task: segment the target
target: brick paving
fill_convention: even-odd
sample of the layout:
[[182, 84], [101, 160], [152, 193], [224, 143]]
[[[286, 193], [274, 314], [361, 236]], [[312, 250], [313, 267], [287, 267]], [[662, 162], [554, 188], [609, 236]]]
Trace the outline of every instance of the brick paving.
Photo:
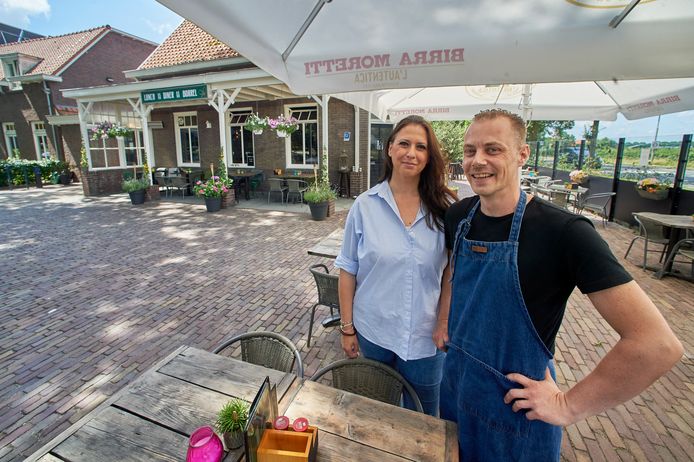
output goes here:
[[[308, 311], [316, 298], [313, 280], [307, 269], [311, 264], [331, 261], [307, 255], [305, 250], [343, 223], [345, 211], [323, 222], [310, 221], [307, 213], [230, 208], [217, 214], [205, 214], [203, 205], [169, 202], [133, 207], [124, 195], [85, 199], [79, 187], [55, 187], [0, 192], [0, 461], [18, 461], [30, 454], [182, 343], [209, 350], [228, 336], [254, 329], [274, 330], [288, 336], [303, 352], [307, 377], [323, 365], [341, 356], [337, 331], [316, 325], [311, 349], [306, 346]], [[660, 308], [685, 346], [685, 358], [669, 373], [633, 401], [565, 429], [562, 451], [563, 460], [690, 460], [694, 450], [694, 367], [691, 357], [694, 329], [691, 307], [694, 284], [670, 277], [658, 281], [637, 266], [641, 256], [638, 247], [624, 264]], [[581, 379], [617, 340], [615, 332], [594, 312], [587, 298], [576, 291], [571, 298], [557, 342], [558, 381], [563, 388]], [[633, 232], [612, 223], [605, 229], [597, 227], [621, 259]], [[320, 308], [317, 317], [322, 317], [328, 309]]]

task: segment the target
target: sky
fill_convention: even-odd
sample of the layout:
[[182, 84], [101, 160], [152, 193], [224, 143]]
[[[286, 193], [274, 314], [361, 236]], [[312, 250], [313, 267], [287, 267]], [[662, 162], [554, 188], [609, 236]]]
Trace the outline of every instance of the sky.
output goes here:
[[[105, 25], [109, 25], [125, 32], [160, 44], [181, 22], [182, 18], [154, 0], [0, 0], [0, 22], [43, 35], [59, 35]], [[629, 122], [620, 115], [615, 122], [600, 122], [599, 138], [606, 137], [613, 139], [624, 137], [628, 140], [647, 142], [654, 141], [658, 117], [647, 118]], [[658, 129], [658, 141], [679, 141], [684, 133], [694, 133], [694, 110], [662, 116]], [[576, 121], [575, 127], [571, 132], [578, 139], [583, 137], [584, 127], [592, 125], [592, 121]]]

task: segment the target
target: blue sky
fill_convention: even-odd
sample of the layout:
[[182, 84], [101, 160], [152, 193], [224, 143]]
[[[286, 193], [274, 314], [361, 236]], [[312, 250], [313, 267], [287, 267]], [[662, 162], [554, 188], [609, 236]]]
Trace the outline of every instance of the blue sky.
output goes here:
[[[91, 28], [107, 24], [130, 34], [160, 43], [180, 24], [183, 19], [154, 0], [0, 0], [0, 21], [18, 27], [22, 27], [32, 32], [47, 35], [58, 35]], [[601, 122], [599, 136], [616, 139], [624, 136], [628, 140], [651, 142], [654, 138], [657, 122], [656, 117], [629, 122], [620, 115], [616, 122]], [[681, 139], [682, 133], [694, 133], [694, 110], [680, 113], [662, 116], [658, 133], [658, 140], [668, 141]], [[589, 125], [593, 122], [576, 121], [576, 125], [572, 133], [578, 138], [582, 137], [585, 125]]]

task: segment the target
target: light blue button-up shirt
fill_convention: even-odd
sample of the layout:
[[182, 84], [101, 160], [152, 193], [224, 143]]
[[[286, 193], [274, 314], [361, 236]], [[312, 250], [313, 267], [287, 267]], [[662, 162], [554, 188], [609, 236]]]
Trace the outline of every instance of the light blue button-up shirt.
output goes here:
[[437, 352], [432, 337], [436, 322], [442, 274], [446, 264], [446, 253], [444, 232], [429, 228], [421, 207], [413, 223], [408, 229], [401, 220], [389, 183], [384, 181], [359, 196], [355, 201], [347, 217], [343, 242], [340, 253], [335, 262], [335, 266], [356, 276], [356, 291], [353, 303], [353, 322], [360, 334], [373, 343], [392, 351], [405, 361], [432, 356]]

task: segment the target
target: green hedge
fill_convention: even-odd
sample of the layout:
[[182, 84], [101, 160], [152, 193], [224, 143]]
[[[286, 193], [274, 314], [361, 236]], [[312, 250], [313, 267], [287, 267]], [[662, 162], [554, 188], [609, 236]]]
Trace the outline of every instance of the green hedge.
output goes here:
[[41, 170], [41, 175], [43, 183], [52, 183], [52, 173], [59, 173], [66, 170], [67, 164], [64, 162], [52, 159], [38, 161], [16, 158], [0, 159], [0, 186], [6, 186], [8, 185], [6, 168], [9, 166], [11, 170], [11, 180], [13, 185], [19, 186], [25, 184], [24, 170], [26, 170], [30, 187], [35, 184], [34, 166], [38, 166]]

